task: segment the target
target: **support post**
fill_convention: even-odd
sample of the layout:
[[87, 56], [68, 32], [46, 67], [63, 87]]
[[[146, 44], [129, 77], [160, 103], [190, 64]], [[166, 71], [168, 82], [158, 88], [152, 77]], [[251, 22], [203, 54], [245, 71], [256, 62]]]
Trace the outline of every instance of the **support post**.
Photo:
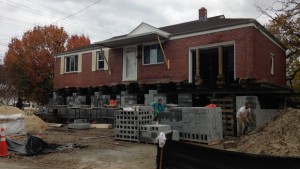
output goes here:
[[106, 63], [108, 67], [109, 75], [111, 75], [111, 67], [110, 67], [107, 59], [102, 48], [102, 46], [100, 46], [101, 53], [103, 53], [103, 56]]
[[159, 43], [160, 47], [164, 57], [164, 59], [168, 69], [170, 69], [170, 60], [166, 58], [166, 56], [163, 48], [160, 40], [160, 38], [157, 34], [157, 39]]
[[222, 46], [219, 46], [218, 49], [218, 71], [217, 82], [216, 82], [219, 87], [220, 87], [225, 84], [225, 82], [223, 72], [223, 53]]
[[196, 69], [195, 80], [195, 84], [197, 87], [198, 89], [201, 84], [202, 86], [202, 80], [200, 74], [200, 49], [196, 49], [196, 59], [195, 57], [196, 61]]

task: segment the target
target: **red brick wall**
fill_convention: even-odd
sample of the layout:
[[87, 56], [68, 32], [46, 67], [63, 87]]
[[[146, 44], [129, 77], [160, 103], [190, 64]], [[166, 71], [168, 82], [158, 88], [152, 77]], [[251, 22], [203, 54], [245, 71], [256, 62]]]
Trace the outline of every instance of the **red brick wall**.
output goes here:
[[57, 88], [72, 87], [88, 87], [90, 86], [94, 87], [106, 85], [111, 85], [111, 83], [121, 83], [122, 79], [122, 66], [123, 50], [121, 49], [116, 49], [118, 50], [114, 50], [110, 51], [109, 56], [109, 62], [112, 67], [112, 75], [109, 75], [109, 74], [108, 70], [100, 70], [92, 71], [92, 65], [91, 67], [92, 59], [92, 53], [90, 52], [84, 53], [82, 56], [82, 72], [78, 73], [70, 73], [60, 74], [60, 58], [57, 58], [55, 64], [54, 88], [59, 89]]
[[[142, 58], [137, 58], [137, 75], [138, 81], [144, 81], [164, 79], [177, 82], [178, 81], [188, 80], [189, 67], [188, 62], [188, 57], [189, 47], [193, 47], [219, 43], [233, 41], [235, 45], [236, 78], [253, 78], [259, 80], [264, 80], [271, 83], [283, 86], [285, 82], [285, 68], [284, 51], [283, 51], [253, 27], [249, 27], [232, 30], [196, 36], [169, 41], [164, 42], [163, 46], [165, 51], [166, 56], [170, 59], [170, 69], [168, 70], [166, 64], [150, 65], [142, 65]], [[66, 86], [73, 87], [79, 87], [98, 86], [116, 84], [122, 82], [123, 58], [123, 48], [111, 49], [109, 52], [109, 63], [112, 68], [112, 75], [108, 75], [108, 71], [98, 70], [100, 71], [91, 71], [91, 53], [84, 53], [82, 62], [83, 64], [81, 73], [73, 73], [60, 75], [59, 71], [60, 65], [60, 59], [56, 59], [56, 66], [54, 82], [54, 88], [62, 88]], [[270, 75], [270, 52], [275, 53], [275, 76]]]
[[[285, 52], [273, 43], [265, 36], [261, 34], [258, 30], [254, 30], [254, 42], [253, 40], [254, 46], [253, 65], [255, 65], [254, 74], [256, 78], [261, 80], [272, 84], [276, 84], [281, 86], [285, 86], [286, 83], [285, 78], [286, 65], [285, 56]], [[271, 75], [271, 53], [275, 54], [274, 55], [275, 60], [275, 68], [274, 75]]]

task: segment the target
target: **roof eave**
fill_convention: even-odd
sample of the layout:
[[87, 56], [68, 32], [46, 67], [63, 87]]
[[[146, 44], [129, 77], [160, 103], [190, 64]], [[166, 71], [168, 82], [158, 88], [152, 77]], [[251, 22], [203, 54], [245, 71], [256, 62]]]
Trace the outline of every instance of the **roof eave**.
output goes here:
[[165, 39], [169, 39], [170, 34], [164, 34], [157, 32], [146, 32], [148, 33], [143, 33], [141, 34], [128, 36], [119, 38], [105, 40], [103, 41], [97, 42], [94, 44], [98, 44], [102, 46], [113, 48], [125, 46], [131, 45], [139, 43], [142, 43], [154, 41], [157, 39], [157, 36], [164, 40]]

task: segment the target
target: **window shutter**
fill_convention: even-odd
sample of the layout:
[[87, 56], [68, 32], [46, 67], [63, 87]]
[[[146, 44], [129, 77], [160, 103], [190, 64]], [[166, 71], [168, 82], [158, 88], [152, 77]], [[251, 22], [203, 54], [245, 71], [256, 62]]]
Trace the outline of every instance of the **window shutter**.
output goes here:
[[96, 51], [93, 51], [92, 54], [92, 71], [96, 71], [97, 61]]
[[78, 56], [78, 72], [82, 72], [82, 53], [79, 53]]
[[60, 74], [64, 74], [65, 69], [65, 65], [64, 62], [65, 58], [63, 57], [64, 56], [60, 57]]

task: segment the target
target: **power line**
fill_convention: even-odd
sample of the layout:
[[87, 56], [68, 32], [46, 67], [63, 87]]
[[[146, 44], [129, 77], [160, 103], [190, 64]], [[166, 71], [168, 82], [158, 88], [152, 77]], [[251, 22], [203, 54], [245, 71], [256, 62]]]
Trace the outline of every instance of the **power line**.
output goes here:
[[[59, 17], [52, 15], [48, 14], [46, 15], [42, 13], [45, 11], [36, 10], [30, 7], [15, 2], [9, 1], [11, 3], [5, 2], [3, 3], [5, 3], [12, 6], [19, 8], [24, 9], [32, 13], [36, 14], [40, 16], [44, 16], [50, 18], [59, 18]], [[95, 32], [95, 31], [98, 32], [104, 33], [108, 35], [110, 35], [111, 34], [103, 31], [99, 31], [98, 29], [91, 28], [84, 26], [83, 26], [79, 24], [70, 22], [71, 21], [66, 21], [65, 19], [82, 11], [85, 10], [90, 7], [103, 0], [99, 0], [90, 5], [75, 13], [66, 17], [55, 22], [53, 22], [53, 24], [57, 22], [62, 21], [68, 24], [74, 25], [78, 27], [85, 28], [83, 29], [88, 29]], [[17, 6], [18, 5], [20, 6]]]
[[[105, 28], [105, 27], [110, 29], [114, 29], [112, 30], [116, 31], [120, 33], [124, 33], [120, 31], [119, 30], [109, 26], [104, 26], [96, 24], [93, 23], [88, 20], [81, 18], [77, 16], [74, 16], [74, 18], [78, 19], [87, 23], [91, 25], [98, 26], [96, 27], [101, 27]], [[55, 11], [66, 15], [70, 15], [68, 13], [58, 10], [54, 8], [48, 7], [50, 6], [43, 5], [39, 3], [37, 3], [31, 0], [25, 0], [28, 1], [36, 5], [40, 6], [44, 8], [49, 9], [53, 11]]]
[[96, 4], [102, 1], [103, 0], [99, 0], [86, 7], [70, 15], [55, 22], [53, 23], [56, 23], [60, 21], [62, 21], [66, 19], [79, 13], [83, 11]]

